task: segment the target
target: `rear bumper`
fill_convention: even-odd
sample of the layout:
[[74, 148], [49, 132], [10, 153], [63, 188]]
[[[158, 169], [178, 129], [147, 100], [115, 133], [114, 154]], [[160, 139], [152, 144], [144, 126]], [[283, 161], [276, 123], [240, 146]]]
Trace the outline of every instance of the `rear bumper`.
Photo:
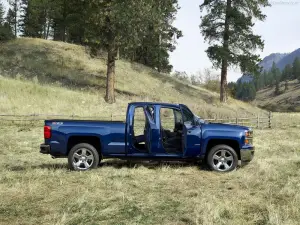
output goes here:
[[41, 144], [40, 147], [40, 153], [45, 154], [50, 154], [50, 145]]
[[241, 162], [243, 163], [247, 163], [251, 161], [252, 161], [253, 157], [254, 159], [255, 148], [254, 146], [250, 146], [252, 147], [243, 148], [240, 150], [241, 158]]

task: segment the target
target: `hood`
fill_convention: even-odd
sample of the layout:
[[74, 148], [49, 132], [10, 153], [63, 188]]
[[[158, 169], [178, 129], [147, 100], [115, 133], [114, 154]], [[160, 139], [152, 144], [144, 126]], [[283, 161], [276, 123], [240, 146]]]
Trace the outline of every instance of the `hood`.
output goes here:
[[202, 125], [205, 126], [206, 129], [215, 130], [220, 130], [237, 131], [241, 131], [250, 130], [250, 128], [245, 126], [236, 125], [220, 123], [209, 123]]

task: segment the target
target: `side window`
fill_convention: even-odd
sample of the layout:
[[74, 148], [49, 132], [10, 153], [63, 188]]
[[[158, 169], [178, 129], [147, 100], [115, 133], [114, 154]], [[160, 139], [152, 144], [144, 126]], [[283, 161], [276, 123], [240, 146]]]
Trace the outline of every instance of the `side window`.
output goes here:
[[182, 108], [183, 116], [183, 121], [184, 123], [188, 123], [191, 124], [193, 122], [194, 118], [194, 116], [191, 112], [184, 108]]
[[183, 119], [182, 114], [180, 110], [174, 110], [174, 112], [175, 120], [176, 124], [183, 124]]
[[146, 118], [145, 116], [143, 107], [136, 107], [134, 113], [134, 117], [133, 126], [134, 136], [144, 135], [144, 129], [146, 122]]
[[160, 111], [160, 116], [161, 126], [162, 126], [164, 130], [168, 130], [173, 131], [176, 129], [176, 123], [180, 123], [181, 120], [182, 122], [182, 116], [180, 111], [172, 108], [161, 108]]

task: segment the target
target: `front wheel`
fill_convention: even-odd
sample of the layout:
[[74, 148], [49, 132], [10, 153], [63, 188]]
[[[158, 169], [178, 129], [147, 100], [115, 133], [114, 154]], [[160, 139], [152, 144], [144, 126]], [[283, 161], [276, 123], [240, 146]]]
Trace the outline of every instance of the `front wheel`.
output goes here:
[[220, 172], [228, 172], [233, 170], [237, 168], [238, 162], [238, 158], [237, 154], [235, 150], [229, 146], [225, 145], [217, 145], [212, 148], [209, 152], [208, 156], [207, 157], [207, 162], [210, 168], [213, 170]]
[[70, 150], [68, 157], [68, 164], [70, 169], [74, 170], [83, 171], [95, 168], [97, 168], [97, 167], [99, 163], [99, 155], [97, 151], [92, 145], [85, 143], [81, 143], [76, 145]]

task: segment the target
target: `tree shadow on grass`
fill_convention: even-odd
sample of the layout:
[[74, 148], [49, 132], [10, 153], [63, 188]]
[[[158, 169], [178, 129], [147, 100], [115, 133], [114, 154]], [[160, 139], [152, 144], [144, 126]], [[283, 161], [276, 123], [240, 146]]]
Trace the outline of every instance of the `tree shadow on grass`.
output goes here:
[[19, 165], [17, 166], [7, 166], [6, 168], [11, 171], [17, 172], [26, 171], [29, 169], [44, 169], [53, 170], [68, 169], [68, 165], [65, 163], [54, 164], [48, 163], [44, 163], [40, 165], [24, 166]]
[[135, 168], [144, 167], [150, 169], [154, 169], [163, 167], [178, 168], [191, 167], [196, 166], [200, 169], [204, 171], [206, 166], [202, 163], [190, 161], [158, 161], [154, 160], [148, 161], [144, 161], [136, 160], [132, 161], [128, 160], [124, 160], [112, 159], [113, 160], [108, 160], [100, 164], [100, 167], [112, 167], [116, 169], [129, 168]]
[[[182, 168], [191, 167], [197, 166], [199, 170], [208, 170], [208, 167], [203, 163], [196, 162], [180, 161], [142, 161], [136, 160], [132, 161], [126, 160], [113, 159], [111, 160], [107, 160], [103, 162], [101, 162], [98, 168], [99, 169], [106, 167], [111, 167], [117, 169], [127, 168], [132, 169], [143, 167], [150, 169], [155, 169], [165, 167], [174, 168], [174, 169], [178, 168]], [[48, 163], [44, 163], [39, 165], [25, 166], [7, 166], [6, 168], [11, 171], [18, 172], [26, 171], [30, 169], [34, 169], [33, 170], [37, 169], [58, 170], [69, 170], [67, 163], [53, 163], [55, 164]]]

